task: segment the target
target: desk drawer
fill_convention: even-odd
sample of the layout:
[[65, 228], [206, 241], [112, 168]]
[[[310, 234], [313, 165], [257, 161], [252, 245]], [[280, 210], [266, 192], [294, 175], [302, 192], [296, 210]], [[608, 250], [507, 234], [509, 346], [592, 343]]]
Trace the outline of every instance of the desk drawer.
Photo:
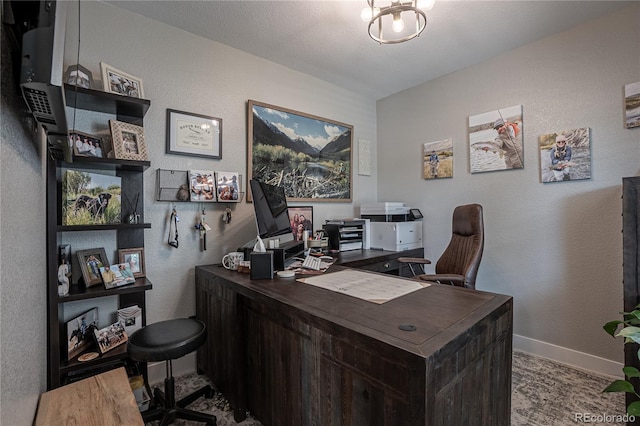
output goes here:
[[400, 265], [396, 258], [383, 261], [360, 266], [358, 267], [361, 269], [377, 272], [388, 273], [397, 273]]

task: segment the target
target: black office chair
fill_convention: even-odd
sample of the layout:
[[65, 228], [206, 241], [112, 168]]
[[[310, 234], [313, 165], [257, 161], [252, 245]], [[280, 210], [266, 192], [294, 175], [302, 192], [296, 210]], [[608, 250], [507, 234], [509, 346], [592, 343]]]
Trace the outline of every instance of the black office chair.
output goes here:
[[176, 419], [181, 419], [204, 422], [208, 425], [216, 426], [217, 418], [213, 415], [194, 411], [185, 408], [190, 404], [203, 395], [208, 398], [213, 398], [214, 391], [210, 384], [175, 402], [175, 386], [172, 374], [172, 360], [186, 355], [199, 348], [205, 342], [207, 335], [205, 325], [201, 320], [182, 318], [164, 321], [145, 326], [129, 336], [127, 347], [128, 355], [135, 361], [144, 362], [165, 361], [167, 371], [164, 383], [164, 392], [156, 388], [153, 396], [158, 407], [143, 413], [143, 419], [145, 423], [156, 420], [161, 420], [160, 426], [168, 425]]
[[[435, 269], [435, 274], [425, 274], [424, 265], [432, 262], [427, 259], [402, 257], [398, 259], [399, 263], [408, 265], [414, 275], [421, 280], [475, 289], [475, 283], [480, 262], [483, 254], [484, 242], [483, 210], [480, 204], [470, 204], [456, 207], [453, 212], [452, 225], [452, 237], [447, 247], [437, 262]], [[416, 265], [421, 273], [419, 275], [414, 268]]]

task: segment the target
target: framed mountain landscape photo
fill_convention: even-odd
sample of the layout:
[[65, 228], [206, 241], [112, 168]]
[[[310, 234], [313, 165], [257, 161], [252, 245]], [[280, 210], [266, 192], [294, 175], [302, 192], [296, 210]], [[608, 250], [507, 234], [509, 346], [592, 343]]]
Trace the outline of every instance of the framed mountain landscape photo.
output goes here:
[[[343, 123], [307, 114], [289, 109], [249, 100], [248, 105], [248, 180], [254, 179], [270, 184], [284, 187], [287, 201], [307, 201], [350, 202], [352, 198], [352, 164], [353, 126]], [[251, 202], [251, 194], [247, 193], [247, 200]]]

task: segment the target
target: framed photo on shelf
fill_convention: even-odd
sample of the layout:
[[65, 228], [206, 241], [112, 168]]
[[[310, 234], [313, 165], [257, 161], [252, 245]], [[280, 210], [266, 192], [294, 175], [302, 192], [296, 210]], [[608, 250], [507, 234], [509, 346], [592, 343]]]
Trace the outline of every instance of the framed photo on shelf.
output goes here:
[[102, 284], [100, 269], [110, 265], [109, 264], [104, 248], [93, 248], [95, 249], [82, 250], [78, 250], [77, 254], [84, 282], [86, 287]]
[[97, 328], [93, 330], [95, 340], [101, 353], [101, 355], [116, 347], [127, 342], [128, 336], [122, 323], [118, 321], [99, 330]]
[[215, 202], [215, 192], [214, 173], [213, 171], [197, 170], [189, 170], [189, 176], [190, 201], [199, 202]]
[[109, 120], [115, 159], [119, 159], [141, 161], [148, 161], [147, 149], [144, 138], [144, 128], [133, 124], [114, 120]]
[[119, 260], [120, 264], [128, 264], [132, 273], [133, 273], [134, 278], [138, 278], [145, 277], [145, 269], [144, 252], [144, 248], [140, 247], [141, 248], [119, 249], [118, 252]]
[[104, 91], [111, 93], [138, 98], [144, 98], [143, 85], [142, 79], [131, 75], [117, 69], [105, 63], [101, 62], [101, 71]]
[[93, 308], [66, 322], [67, 342], [67, 360], [70, 360], [77, 356], [92, 345], [94, 341], [93, 336], [93, 332], [98, 326], [98, 308]]
[[[277, 180], [285, 189], [285, 193], [288, 201], [341, 202], [351, 202], [352, 195], [353, 126], [339, 122], [289, 109], [249, 100], [248, 105], [248, 182], [252, 179], [271, 184]], [[247, 200], [250, 201], [251, 191], [247, 191]]]
[[231, 202], [240, 202], [240, 176], [238, 172], [215, 171], [216, 179], [216, 195], [218, 201]]
[[100, 137], [73, 130], [69, 132], [69, 143], [73, 151], [73, 156], [101, 158], [106, 158], [106, 152], [104, 143]]
[[129, 265], [125, 263], [120, 264], [106, 265], [100, 268], [100, 272], [105, 288], [110, 289], [126, 285], [135, 283], [135, 279]]
[[222, 119], [214, 117], [170, 109], [167, 109], [166, 148], [166, 154], [172, 154], [203, 157], [214, 159], [222, 159], [221, 149], [222, 133]]
[[75, 169], [62, 168], [62, 225], [68, 226], [73, 225], [95, 225], [121, 223], [121, 203], [119, 197], [121, 190], [121, 177]]
[[288, 207], [290, 222], [291, 220], [291, 228], [294, 240], [295, 241], [303, 241], [304, 231], [308, 231], [309, 235], [313, 236], [313, 206], [290, 206]]
[[76, 65], [71, 65], [66, 69], [64, 77], [64, 82], [68, 84], [88, 89], [92, 88], [94, 83], [92, 73], [87, 69], [81, 65], [75, 64]]

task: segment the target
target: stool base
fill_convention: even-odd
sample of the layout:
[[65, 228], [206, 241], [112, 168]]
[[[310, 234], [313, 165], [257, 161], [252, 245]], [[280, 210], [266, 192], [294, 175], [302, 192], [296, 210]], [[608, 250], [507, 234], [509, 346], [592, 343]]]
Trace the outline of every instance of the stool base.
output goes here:
[[205, 386], [194, 392], [175, 402], [175, 387], [173, 377], [165, 378], [164, 384], [165, 388], [164, 392], [155, 388], [154, 399], [157, 407], [148, 411], [143, 413], [143, 419], [145, 423], [156, 420], [160, 420], [160, 426], [165, 426], [171, 424], [174, 420], [179, 419], [189, 420], [203, 422], [210, 426], [215, 426], [217, 420], [215, 415], [198, 412], [184, 408], [202, 396], [212, 399], [214, 392], [213, 388], [209, 385]]

